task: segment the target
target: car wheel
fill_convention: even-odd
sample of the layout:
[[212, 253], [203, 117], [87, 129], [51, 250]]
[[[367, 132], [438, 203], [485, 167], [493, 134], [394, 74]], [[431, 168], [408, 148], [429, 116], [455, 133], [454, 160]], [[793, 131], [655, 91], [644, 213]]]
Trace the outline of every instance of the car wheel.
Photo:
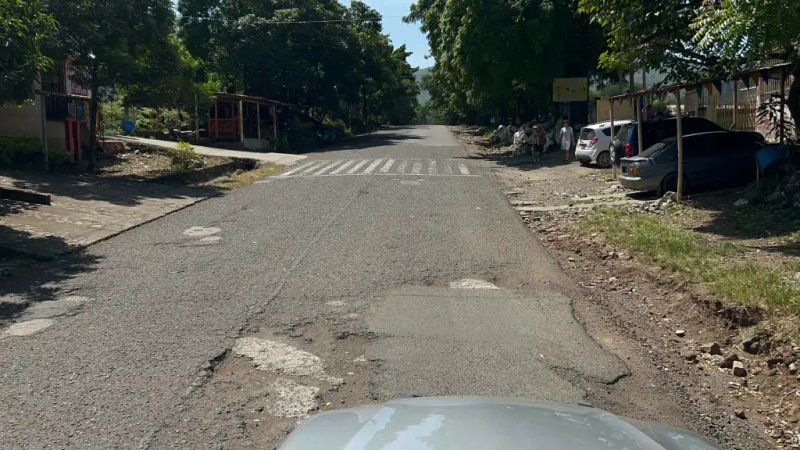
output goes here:
[[611, 166], [611, 161], [610, 152], [606, 151], [602, 152], [597, 156], [596, 161], [597, 165], [602, 168], [607, 168]]
[[[678, 181], [678, 177], [677, 173], [671, 173], [664, 177], [661, 183], [658, 195], [663, 196], [667, 192], [677, 192]], [[685, 194], [687, 191], [687, 181], [684, 176], [683, 185], [683, 193]]]

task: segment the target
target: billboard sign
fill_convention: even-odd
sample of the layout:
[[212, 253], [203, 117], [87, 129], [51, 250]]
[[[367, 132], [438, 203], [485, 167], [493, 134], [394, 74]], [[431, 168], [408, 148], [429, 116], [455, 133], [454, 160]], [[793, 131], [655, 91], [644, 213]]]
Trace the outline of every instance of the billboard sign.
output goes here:
[[577, 78], [555, 78], [553, 81], [553, 102], [571, 102], [588, 101], [588, 78], [584, 77], [579, 77]]

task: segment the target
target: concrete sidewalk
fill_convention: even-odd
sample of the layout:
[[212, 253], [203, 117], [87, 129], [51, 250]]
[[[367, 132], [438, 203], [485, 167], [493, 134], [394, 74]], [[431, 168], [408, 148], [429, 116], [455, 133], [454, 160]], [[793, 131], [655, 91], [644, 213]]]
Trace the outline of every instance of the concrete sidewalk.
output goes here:
[[[288, 167], [308, 157], [300, 155], [277, 153], [272, 152], [266, 153], [243, 151], [223, 149], [196, 145], [192, 144], [193, 147], [200, 155], [245, 159], [278, 164]], [[176, 148], [177, 142], [166, 141], [136, 137], [124, 136], [108, 136], [111, 139], [143, 144], [170, 149]]]
[[45, 205], [0, 199], [0, 253], [20, 253], [38, 258], [49, 258], [78, 249], [188, 206], [216, 194], [215, 189], [167, 186], [151, 183], [109, 180], [92, 177], [56, 176], [22, 173], [1, 173], [0, 178], [0, 187], [26, 189], [51, 194], [51, 205]]

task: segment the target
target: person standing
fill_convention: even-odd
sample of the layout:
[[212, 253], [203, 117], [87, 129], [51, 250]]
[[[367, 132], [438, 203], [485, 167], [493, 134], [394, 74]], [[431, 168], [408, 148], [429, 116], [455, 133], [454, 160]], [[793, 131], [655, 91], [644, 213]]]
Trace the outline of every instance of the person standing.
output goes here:
[[574, 132], [572, 128], [569, 124], [568, 120], [563, 120], [563, 125], [560, 131], [560, 140], [561, 146], [563, 153], [563, 162], [569, 162], [572, 145], [575, 140]]
[[533, 128], [533, 137], [534, 155], [541, 156], [544, 152], [547, 140], [546, 131], [544, 125], [541, 121], [537, 121]]

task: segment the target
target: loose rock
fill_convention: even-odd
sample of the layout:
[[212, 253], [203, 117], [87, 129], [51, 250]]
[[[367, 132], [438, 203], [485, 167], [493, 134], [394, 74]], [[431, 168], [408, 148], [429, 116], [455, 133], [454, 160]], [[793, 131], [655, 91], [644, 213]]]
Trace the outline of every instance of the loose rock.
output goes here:
[[679, 330], [675, 330], [675, 334], [679, 337], [683, 337], [686, 335], [686, 331], [682, 329], [677, 329]]
[[683, 347], [680, 351], [680, 353], [681, 357], [689, 361], [695, 361], [697, 358], [697, 353], [690, 348], [688, 347]]
[[719, 344], [715, 342], [711, 343], [701, 344], [700, 349], [701, 352], [706, 353], [713, 355], [721, 355], [721, 348]]
[[719, 367], [724, 368], [731, 368], [733, 367], [733, 363], [739, 361], [739, 358], [737, 354], [734, 353], [727, 356], [719, 363]]
[[791, 363], [790, 365], [789, 363], [788, 370], [790, 375], [794, 375], [797, 374], [798, 370], [797, 365], [796, 363]]
[[734, 411], [734, 415], [739, 418], [742, 419], [746, 419], [746, 414], [744, 409], [735, 409]]
[[734, 376], [741, 377], [745, 377], [747, 374], [747, 372], [744, 365], [741, 361], [733, 361], [732, 369], [732, 373]]

